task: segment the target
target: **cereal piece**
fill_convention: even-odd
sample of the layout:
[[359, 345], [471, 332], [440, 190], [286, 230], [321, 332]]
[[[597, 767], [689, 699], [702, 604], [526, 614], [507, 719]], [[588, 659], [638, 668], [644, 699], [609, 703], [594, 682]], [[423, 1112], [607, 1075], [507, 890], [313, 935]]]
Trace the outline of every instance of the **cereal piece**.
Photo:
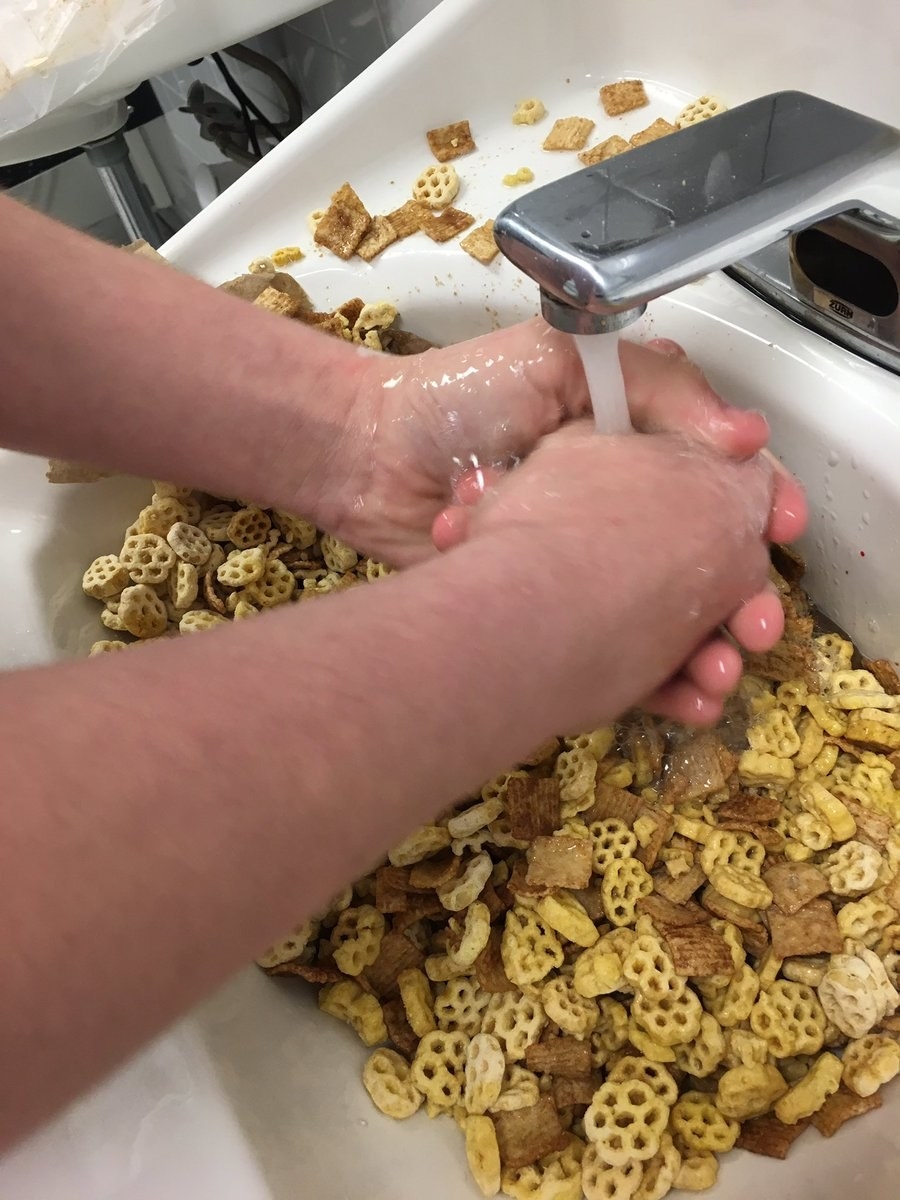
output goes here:
[[399, 1054], [384, 1047], [375, 1051], [367, 1061], [363, 1070], [363, 1084], [373, 1103], [381, 1113], [396, 1120], [404, 1120], [414, 1115], [422, 1105], [423, 1097], [412, 1082], [409, 1063]]
[[671, 134], [678, 132], [678, 127], [659, 117], [651, 125], [635, 134], [630, 139], [630, 146], [637, 148]]
[[788, 1092], [788, 1085], [776, 1067], [765, 1063], [737, 1066], [725, 1072], [719, 1081], [715, 1105], [725, 1117], [741, 1122], [768, 1113], [778, 1100]]
[[560, 787], [557, 779], [541, 779], [527, 776], [523, 778], [513, 778], [509, 781], [505, 797], [505, 805], [509, 817], [511, 834], [516, 838], [529, 842], [539, 837], [552, 835], [560, 823]]
[[564, 1033], [580, 1039], [588, 1038], [599, 1018], [599, 1008], [594, 1000], [583, 996], [576, 990], [571, 977], [561, 975], [545, 984], [541, 992], [541, 1001], [548, 1018], [556, 1024]]
[[436, 1001], [434, 1010], [439, 1029], [450, 1033], [461, 1032], [472, 1038], [480, 1030], [484, 1012], [490, 999], [489, 995], [481, 990], [475, 981], [466, 977], [449, 980]]
[[487, 852], [481, 852], [471, 859], [461, 875], [437, 889], [438, 898], [448, 911], [457, 912], [467, 908], [476, 901], [487, 883], [493, 869], [493, 864]]
[[723, 991], [707, 998], [706, 1005], [708, 1010], [724, 1028], [731, 1028], [740, 1024], [750, 1016], [759, 993], [759, 978], [749, 965], [742, 965]]
[[196, 567], [178, 560], [168, 579], [168, 594], [174, 608], [177, 612], [182, 613], [193, 606], [196, 601], [199, 593], [199, 575]]
[[664, 938], [676, 972], [682, 976], [697, 977], [721, 975], [726, 977], [734, 973], [729, 949], [722, 936], [706, 924], [689, 926], [666, 929]]
[[185, 613], [179, 623], [179, 629], [181, 633], [196, 633], [208, 631], [228, 623], [225, 617], [213, 612], [192, 610]]
[[486, 1113], [499, 1100], [503, 1087], [506, 1069], [506, 1061], [502, 1047], [497, 1038], [490, 1034], [479, 1033], [471, 1038], [467, 1051], [465, 1070], [464, 1105], [468, 1114], [479, 1115]]
[[473, 834], [491, 824], [503, 811], [503, 801], [498, 798], [488, 800], [484, 800], [468, 808], [447, 822], [447, 828], [453, 838], [461, 838]]
[[392, 223], [388, 217], [379, 215], [374, 217], [370, 228], [360, 242], [356, 249], [356, 254], [366, 262], [371, 262], [381, 253], [398, 239], [398, 234]]
[[546, 1015], [540, 1001], [524, 994], [508, 992], [492, 996], [485, 1011], [481, 1032], [493, 1034], [502, 1043], [508, 1063], [523, 1062], [528, 1047], [537, 1041], [546, 1023]]
[[717, 1153], [725, 1153], [735, 1145], [741, 1127], [738, 1123], [727, 1118], [718, 1110], [707, 1094], [695, 1091], [687, 1091], [679, 1099], [671, 1111], [671, 1127], [686, 1149], [693, 1152], [711, 1151]]
[[601, 890], [605, 913], [612, 924], [622, 926], [633, 924], [636, 918], [636, 905], [639, 899], [650, 894], [653, 889], [653, 880], [640, 863], [633, 859], [612, 862], [604, 874]]
[[701, 847], [699, 854], [700, 865], [710, 877], [716, 868], [722, 866], [731, 866], [754, 875], [758, 875], [765, 857], [765, 849], [759, 841], [749, 835], [715, 828], [711, 830], [706, 841]]
[[821, 952], [832, 954], [839, 953], [843, 947], [843, 939], [830, 902], [824, 899], [818, 899], [809, 903], [793, 915], [785, 914], [775, 907], [770, 908], [767, 914], [773, 952], [781, 959], [799, 955]]
[[672, 929], [680, 929], [709, 923], [711, 917], [701, 906], [692, 901], [677, 905], [654, 893], [638, 902], [638, 911], [649, 916], [657, 928], [663, 931], [665, 937]]
[[900, 1044], [887, 1036], [869, 1035], [863, 1038], [850, 1042], [844, 1051], [842, 1081], [845, 1087], [859, 1097], [867, 1098], [873, 1095], [884, 1085], [900, 1074]]
[[598, 780], [595, 789], [595, 802], [593, 807], [583, 815], [587, 825], [611, 817], [617, 818], [631, 829], [645, 807], [644, 800], [625, 789]]
[[534, 911], [516, 906], [507, 913], [502, 940], [502, 953], [505, 970], [509, 979], [520, 987], [540, 981], [553, 969], [563, 965], [563, 951], [557, 935]]
[[502, 993], [514, 990], [515, 986], [508, 978], [503, 965], [502, 952], [502, 934], [499, 929], [493, 928], [488, 943], [484, 950], [475, 963], [475, 975], [482, 989], [490, 993]]
[[634, 829], [640, 844], [635, 856], [648, 871], [654, 869], [662, 849], [671, 837], [674, 825], [672, 816], [663, 809], [652, 810], [648, 808], [635, 820]]
[[581, 947], [589, 947], [595, 944], [599, 937], [598, 931], [582, 905], [570, 893], [560, 892], [544, 898], [537, 903], [537, 912], [549, 927], [566, 940]]
[[177, 522], [186, 520], [187, 510], [183, 504], [173, 497], [154, 497], [153, 502], [142, 510], [138, 517], [134, 531], [138, 534], [153, 534], [165, 538], [170, 528]]
[[509, 1112], [531, 1107], [537, 1103], [540, 1097], [539, 1083], [536, 1074], [514, 1064], [509, 1066], [500, 1097], [490, 1110], [492, 1112]]
[[874, 750], [890, 753], [900, 750], [900, 716], [895, 713], [886, 713], [874, 708], [864, 708], [851, 713], [845, 731], [849, 740]]
[[433, 1011], [433, 999], [430, 981], [419, 968], [408, 968], [398, 973], [397, 984], [408, 1021], [416, 1036], [421, 1038], [436, 1029], [436, 1023]]
[[592, 166], [625, 152], [631, 148], [627, 140], [618, 135], [614, 135], [590, 148], [579, 153], [578, 157], [580, 162], [586, 167]]
[[803, 1078], [792, 1087], [775, 1105], [775, 1116], [786, 1125], [792, 1125], [811, 1116], [821, 1108], [829, 1096], [836, 1092], [841, 1081], [842, 1064], [840, 1060], [832, 1054], [826, 1052], [819, 1057]]
[[609, 116], [618, 116], [647, 105], [649, 101], [642, 80], [631, 79], [605, 85], [600, 88], [600, 100], [605, 112]]
[[150, 586], [138, 584], [127, 588], [122, 592], [117, 615], [123, 629], [137, 638], [146, 639], [159, 637], [166, 631], [168, 620], [166, 608], [158, 594]]
[[660, 1148], [653, 1158], [644, 1163], [641, 1183], [634, 1193], [634, 1200], [662, 1200], [671, 1191], [681, 1166], [682, 1158], [669, 1133], [665, 1132], [661, 1137]]
[[695, 1192], [708, 1190], [715, 1186], [718, 1178], [719, 1163], [717, 1157], [712, 1152], [701, 1152], [682, 1157], [681, 1164], [674, 1180], [674, 1189]]
[[496, 1112], [493, 1117], [503, 1166], [509, 1170], [531, 1165], [548, 1154], [560, 1150], [568, 1144], [568, 1138], [559, 1121], [559, 1117], [551, 1100], [545, 1096], [530, 1108]]
[[825, 1103], [812, 1117], [812, 1123], [822, 1136], [830, 1138], [849, 1120], [881, 1107], [883, 1102], [877, 1094], [863, 1099], [842, 1087], [827, 1099]]
[[536, 98], [529, 98], [518, 102], [512, 117], [513, 124], [534, 125], [546, 115], [546, 108], [542, 101]]
[[795, 774], [794, 762], [790, 759], [750, 749], [743, 752], [740, 757], [738, 767], [739, 781], [745, 786], [755, 787], [772, 786], [785, 786], [793, 781]]
[[719, 1068], [726, 1056], [726, 1047], [725, 1036], [717, 1020], [710, 1014], [704, 1012], [701, 1017], [699, 1031], [691, 1041], [674, 1047], [675, 1061], [678, 1068], [685, 1071], [696, 1078], [706, 1078]]
[[740, 1128], [740, 1133], [735, 1145], [752, 1153], [782, 1160], [786, 1159], [793, 1143], [808, 1127], [810, 1121], [801, 1121], [793, 1125], [786, 1125], [773, 1115], [769, 1114], [746, 1122]]
[[541, 836], [534, 839], [528, 850], [527, 882], [532, 885], [554, 889], [578, 889], [586, 887], [590, 881], [592, 868], [592, 847], [589, 840], [570, 836]]
[[129, 567], [115, 555], [105, 555], [95, 559], [84, 574], [81, 586], [87, 595], [98, 600], [104, 600], [120, 594], [130, 581]]
[[422, 1038], [412, 1064], [411, 1077], [413, 1083], [424, 1096], [431, 1112], [450, 1110], [460, 1102], [464, 1080], [464, 1072], [469, 1040], [464, 1034], [436, 1031], [427, 1034]]
[[[593, 1093], [596, 1087], [596, 1080], [588, 1077], [578, 1078], [567, 1078], [556, 1075], [552, 1077], [553, 1081], [550, 1095], [558, 1111], [577, 1107], [580, 1113], [589, 1106], [593, 1098]], [[590, 1061], [590, 1046], [586, 1043], [577, 1043], [587, 1049]]]
[[563, 815], [573, 815], [590, 807], [593, 803], [594, 786], [597, 773], [597, 761], [587, 748], [573, 747], [563, 752], [558, 756], [555, 766], [555, 773], [560, 782], [560, 795], [564, 805], [571, 804], [570, 811]]
[[631, 858], [637, 848], [637, 838], [632, 830], [620, 819], [612, 817], [593, 822], [588, 826], [593, 845], [592, 858], [592, 870], [600, 875], [604, 874], [607, 868], [612, 862]]
[[446, 162], [441, 164], [428, 166], [417, 178], [412, 189], [412, 199], [423, 203], [430, 209], [442, 209], [447, 207], [459, 193], [460, 181], [455, 168]]
[[631, 1161], [646, 1161], [656, 1154], [669, 1117], [669, 1106], [659, 1099], [652, 1087], [641, 1079], [636, 1079], [624, 1085], [607, 1081], [599, 1087], [584, 1118], [585, 1135], [596, 1148], [601, 1159], [612, 1167], [624, 1167]]
[[687, 903], [694, 894], [706, 881], [706, 876], [699, 864], [695, 864], [685, 873], [680, 875], [676, 878], [657, 875], [654, 879], [654, 891], [673, 904], [680, 905]]
[[400, 930], [396, 926], [384, 934], [381, 940], [379, 953], [372, 965], [365, 968], [363, 975], [366, 986], [378, 996], [395, 996], [399, 994], [398, 979], [403, 971], [413, 968], [420, 968], [423, 963], [423, 954], [420, 948]]
[[779, 979], [767, 991], [761, 992], [749, 1016], [751, 1030], [766, 1041], [773, 1057], [786, 1058], [801, 1054], [816, 1054], [823, 1045], [826, 1015], [815, 991], [803, 985]]
[[585, 146], [588, 138], [595, 125], [593, 120], [580, 117], [569, 117], [557, 119], [543, 143], [542, 148], [546, 151], [581, 151]]
[[277, 607], [292, 600], [297, 590], [296, 578], [286, 566], [279, 559], [269, 559], [266, 563], [262, 576], [247, 588], [247, 594], [259, 607], [265, 609]]
[[625, 980], [633, 986], [638, 994], [650, 1001], [655, 1001], [679, 988], [681, 982], [676, 980], [673, 962], [665, 951], [657, 938], [647, 935], [637, 936], [628, 948], [622, 960], [622, 974]]
[[386, 218], [398, 239], [402, 240], [420, 231], [420, 217], [425, 210], [419, 202], [412, 200], [408, 200], [399, 208], [388, 214]]
[[363, 905], [358, 907], [346, 909], [341, 915], [331, 935], [335, 963], [344, 974], [350, 976], [359, 976], [365, 967], [372, 966], [378, 957], [385, 930], [385, 917], [371, 905]]
[[363, 991], [355, 980], [344, 980], [338, 983], [325, 986], [319, 993], [318, 1002], [320, 1010], [338, 1018], [352, 1027], [365, 1045], [373, 1047], [387, 1040], [387, 1032], [380, 1003], [375, 997]]
[[458, 966], [466, 968], [472, 967], [487, 945], [491, 930], [491, 920], [490, 911], [484, 903], [476, 901], [465, 912], [464, 924], [458, 945], [448, 945], [448, 957]]
[[703, 1011], [698, 996], [678, 977], [672, 990], [650, 1001], [641, 995], [637, 996], [632, 1005], [631, 1014], [636, 1023], [661, 1046], [672, 1047], [690, 1041], [699, 1033]]
[[127, 538], [119, 555], [119, 559], [133, 583], [145, 585], [158, 585], [164, 583], [175, 561], [175, 554], [164, 539], [154, 534], [137, 534]]
[[426, 135], [429, 146], [435, 158], [442, 164], [474, 151], [477, 147], [472, 136], [469, 122], [464, 120], [441, 127], [429, 130]]
[[128, 643], [116, 640], [100, 640], [93, 643], [89, 652], [89, 657], [95, 657], [127, 649]]
[[535, 177], [533, 171], [527, 167], [520, 167], [515, 172], [504, 175], [502, 181], [504, 186], [513, 187], [523, 184], [533, 183]]
[[327, 248], [343, 260], [350, 260], [372, 225], [372, 218], [360, 199], [349, 183], [345, 183], [332, 196], [330, 205], [316, 225], [314, 235], [315, 242]]
[[310, 920], [292, 930], [289, 936], [271, 948], [256, 961], [258, 965], [267, 970], [296, 959], [304, 952], [309, 944], [315, 940], [319, 933], [320, 923], [315, 920]]
[[247, 507], [239, 510], [232, 515], [227, 527], [227, 539], [239, 549], [244, 550], [256, 547], [265, 542], [272, 527], [271, 521], [267, 514], [255, 507]]
[[715, 868], [710, 875], [710, 881], [715, 890], [727, 899], [746, 908], [761, 909], [769, 907], [772, 902], [772, 893], [762, 879], [747, 871], [726, 864]]
[[493, 1121], [490, 1117], [481, 1115], [470, 1115], [465, 1122], [464, 1128], [467, 1160], [471, 1174], [483, 1196], [488, 1197], [494, 1196], [499, 1192], [501, 1183], [501, 1161], [497, 1135]]
[[653, 1092], [662, 1103], [671, 1108], [678, 1098], [678, 1087], [673, 1077], [666, 1067], [640, 1056], [627, 1055], [618, 1060], [608, 1073], [607, 1078], [609, 1082], [626, 1084], [638, 1079], [649, 1086]]
[[198, 527], [182, 522], [176, 522], [171, 527], [166, 535], [166, 539], [170, 547], [179, 560], [197, 567], [205, 566], [212, 552], [212, 544], [206, 534]]
[[427, 209], [420, 205], [419, 222], [419, 227], [433, 242], [444, 243], [456, 237], [474, 224], [475, 218], [470, 214], [451, 206], [446, 207], [439, 216]]
[[895, 1009], [900, 998], [892, 986], [882, 963], [873, 953], [860, 946], [858, 954], [835, 955], [831, 958], [818, 989], [818, 996], [826, 1017], [846, 1036], [853, 1039], [864, 1038], [888, 1012]]
[[413, 865], [449, 847], [451, 839], [447, 829], [439, 826], [424, 826], [393, 849], [388, 856], [390, 863], [394, 866], [400, 867]]
[[582, 1173], [582, 1185], [586, 1200], [632, 1200], [642, 1180], [644, 1167], [642, 1163], [632, 1160], [620, 1167], [612, 1167], [601, 1158], [597, 1146], [590, 1144], [584, 1154]]
[[727, 110], [727, 106], [717, 97], [709, 95], [704, 95], [691, 102], [683, 108], [676, 119], [678, 127], [683, 128], [718, 115]]
[[532, 1044], [526, 1049], [525, 1058], [528, 1069], [537, 1073], [576, 1079], [589, 1077], [592, 1067], [590, 1044], [573, 1036], [563, 1036]]
[[216, 579], [223, 585], [234, 588], [245, 588], [263, 577], [266, 564], [266, 550], [264, 546], [258, 546], [252, 549], [234, 551], [216, 571]]
[[896, 914], [893, 908], [886, 903], [882, 895], [874, 891], [860, 900], [845, 904], [838, 914], [838, 926], [843, 936], [863, 943], [870, 948], [876, 945], [882, 932], [894, 919]]
[[620, 955], [601, 943], [597, 943], [594, 947], [588, 949], [576, 959], [573, 979], [575, 987], [579, 994], [589, 998], [613, 993], [627, 986], [627, 982], [623, 974], [623, 961]]
[[782, 863], [768, 868], [763, 874], [762, 878], [771, 891], [773, 902], [783, 912], [791, 915], [813, 900], [829, 890], [829, 882], [821, 870], [810, 864], [804, 863]]
[[489, 220], [482, 225], [478, 227], [461, 240], [460, 244], [463, 250], [479, 262], [485, 265], [492, 263], [499, 253], [499, 249], [494, 238], [494, 220]]

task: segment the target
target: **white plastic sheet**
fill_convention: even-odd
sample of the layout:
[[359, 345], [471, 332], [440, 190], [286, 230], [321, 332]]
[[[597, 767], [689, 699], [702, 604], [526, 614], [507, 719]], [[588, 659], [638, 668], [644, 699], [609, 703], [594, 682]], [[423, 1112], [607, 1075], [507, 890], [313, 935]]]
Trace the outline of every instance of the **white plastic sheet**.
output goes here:
[[172, 11], [174, 0], [0, 0], [0, 137], [19, 131], [77, 97], [84, 88], [93, 83], [124, 50], [142, 37]]

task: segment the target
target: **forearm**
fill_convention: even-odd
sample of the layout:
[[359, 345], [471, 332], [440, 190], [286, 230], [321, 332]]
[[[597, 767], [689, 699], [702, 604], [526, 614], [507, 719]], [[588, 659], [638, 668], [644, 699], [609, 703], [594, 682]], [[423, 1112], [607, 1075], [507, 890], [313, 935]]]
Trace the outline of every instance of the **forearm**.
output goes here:
[[165, 478], [212, 492], [280, 503], [327, 521], [335, 484], [353, 402], [367, 355], [294, 322], [279, 319], [178, 273], [104, 246], [0, 196], [0, 374], [6, 394], [0, 410], [0, 446], [70, 459], [151, 478]]

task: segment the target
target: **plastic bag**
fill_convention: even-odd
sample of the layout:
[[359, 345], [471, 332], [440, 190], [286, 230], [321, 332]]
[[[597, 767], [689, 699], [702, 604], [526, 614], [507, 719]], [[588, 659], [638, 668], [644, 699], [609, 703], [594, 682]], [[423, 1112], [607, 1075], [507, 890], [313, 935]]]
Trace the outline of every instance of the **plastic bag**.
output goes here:
[[123, 52], [167, 16], [174, 8], [174, 0], [8, 0], [0, 4], [0, 137], [19, 131], [80, 95]]

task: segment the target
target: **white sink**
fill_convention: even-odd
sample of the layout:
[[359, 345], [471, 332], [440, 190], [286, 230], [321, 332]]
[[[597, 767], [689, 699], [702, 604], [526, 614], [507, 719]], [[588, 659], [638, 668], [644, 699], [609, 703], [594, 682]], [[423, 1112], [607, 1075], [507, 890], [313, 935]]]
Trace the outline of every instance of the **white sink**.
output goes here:
[[116, 58], [102, 75], [77, 95], [76, 99], [16, 133], [0, 139], [0, 166], [49, 155], [105, 136], [122, 125], [121, 100], [142, 81], [228, 45], [237, 43], [319, 6], [328, 0], [212, 0], [172, 0], [170, 13]]
[[[171, 242], [166, 252], [179, 266], [217, 284], [276, 246], [301, 242], [310, 253], [295, 273], [323, 306], [356, 296], [397, 301], [409, 328], [445, 342], [536, 311], [536, 290], [504, 261], [485, 269], [452, 245], [437, 247], [418, 236], [388, 250], [371, 268], [312, 252], [304, 218], [348, 178], [375, 212], [396, 208], [429, 158], [424, 130], [463, 117], [470, 119], [480, 151], [456, 163], [464, 184], [457, 203], [483, 221], [510, 198], [500, 178], [520, 166], [531, 165], [542, 183], [574, 166], [571, 158], [541, 152], [543, 131], [511, 126], [514, 101], [539, 95], [553, 116], [594, 115], [612, 133], [597, 107], [597, 86], [625, 74], [648, 80], [653, 107], [622, 121], [629, 133], [708, 91], [733, 104], [781, 87], [808, 90], [897, 124], [893, 65], [900, 15], [890, 0], [872, 0], [864, 27], [840, 0], [819, 0], [812, 19], [806, 0], [759, 0], [752, 8], [697, 0], [522, 5], [520, 0], [449, 0]], [[0, 1165], [0, 1195], [47, 1200], [183, 1200], [215, 1195], [227, 1200], [291, 1200], [299, 1196], [338, 1200], [474, 1200], [457, 1129], [450, 1121], [392, 1124], [372, 1110], [358, 1079], [364, 1052], [349, 1031], [317, 1013], [307, 993], [247, 972], [102, 1089]], [[813, 524], [807, 543], [813, 596], [872, 655], [900, 657], [900, 475], [900, 379], [862, 362], [773, 312], [724, 277], [712, 277], [653, 305], [653, 333], [679, 338], [730, 398], [768, 411], [776, 450], [809, 486]], [[0, 459], [0, 553], [6, 566], [0, 663], [44, 660], [86, 647], [97, 634], [91, 607], [79, 594], [80, 572], [93, 555], [108, 550], [147, 494], [134, 480], [55, 490], [43, 484], [43, 463], [8, 454]], [[758, 1197], [895, 1200], [900, 1172], [900, 1080], [885, 1092], [883, 1109], [849, 1125], [832, 1142], [807, 1133], [784, 1164], [735, 1152], [727, 1158], [713, 1198], [754, 1200]]]

